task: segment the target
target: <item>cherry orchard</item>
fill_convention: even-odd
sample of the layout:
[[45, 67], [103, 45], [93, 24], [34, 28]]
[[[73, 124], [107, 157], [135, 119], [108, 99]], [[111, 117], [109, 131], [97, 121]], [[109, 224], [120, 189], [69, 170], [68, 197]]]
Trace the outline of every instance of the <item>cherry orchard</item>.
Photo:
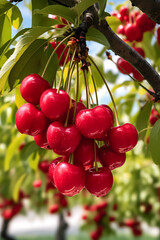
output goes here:
[[[57, 154], [61, 156], [53, 160], [49, 167], [49, 176], [52, 183], [63, 195], [72, 196], [77, 195], [84, 187], [92, 194], [98, 197], [105, 196], [111, 190], [113, 182], [112, 170], [123, 165], [126, 159], [126, 152], [130, 151], [137, 144], [138, 138], [138, 134], [136, 129], [132, 124], [128, 123], [123, 125], [119, 125], [117, 112], [113, 97], [101, 73], [99, 72], [108, 90], [113, 102], [114, 110], [114, 114], [109, 106], [105, 105], [98, 105], [98, 96], [96, 104], [94, 103], [88, 81], [89, 74], [91, 75], [94, 86], [95, 86], [94, 78], [90, 67], [92, 63], [96, 67], [96, 65], [89, 56], [87, 47], [83, 45], [79, 37], [70, 37], [66, 47], [62, 42], [51, 42], [53, 49], [53, 54], [57, 54], [61, 68], [61, 73], [58, 88], [53, 87], [42, 77], [37, 74], [31, 74], [25, 77], [21, 84], [20, 91], [23, 98], [27, 102], [19, 108], [16, 114], [15, 120], [17, 128], [22, 134], [27, 134], [33, 136], [35, 141], [38, 146], [45, 149], [52, 150]], [[86, 105], [81, 101], [80, 97], [82, 94], [79, 89], [79, 81], [81, 72], [83, 75], [83, 80], [85, 84], [86, 94]], [[72, 81], [75, 83], [75, 95], [74, 100], [70, 92]], [[68, 71], [66, 79], [63, 76], [66, 67]], [[35, 182], [34, 186], [39, 188], [39, 183]], [[76, 71], [76, 77], [72, 74]], [[57, 85], [55, 81], [51, 85]], [[97, 95], [96, 87], [95, 92]]]

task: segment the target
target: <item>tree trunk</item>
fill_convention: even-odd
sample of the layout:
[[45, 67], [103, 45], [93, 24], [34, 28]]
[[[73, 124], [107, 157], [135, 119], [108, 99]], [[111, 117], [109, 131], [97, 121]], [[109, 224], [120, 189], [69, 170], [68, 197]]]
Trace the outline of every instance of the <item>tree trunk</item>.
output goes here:
[[11, 219], [5, 220], [7, 219], [3, 219], [2, 228], [0, 235], [3, 239], [8, 240], [17, 240], [13, 237], [8, 235], [8, 231], [10, 220]]
[[66, 240], [66, 231], [68, 227], [68, 225], [65, 221], [64, 216], [62, 211], [59, 215], [59, 224], [58, 229], [56, 235], [56, 240]]

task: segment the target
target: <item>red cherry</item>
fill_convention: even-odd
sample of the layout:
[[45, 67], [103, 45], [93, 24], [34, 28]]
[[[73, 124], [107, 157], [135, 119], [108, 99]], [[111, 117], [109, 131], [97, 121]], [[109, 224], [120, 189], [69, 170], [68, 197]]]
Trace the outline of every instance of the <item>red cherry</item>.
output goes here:
[[19, 213], [21, 210], [23, 206], [22, 203], [18, 203], [14, 205], [12, 209], [12, 214], [13, 216]]
[[126, 159], [126, 154], [124, 153], [119, 153], [115, 152], [111, 149], [107, 147], [105, 145], [103, 146], [99, 149], [99, 156], [100, 164], [101, 162], [102, 166], [106, 166], [107, 167], [111, 170], [112, 170], [119, 167], [123, 165]]
[[61, 90], [57, 94], [57, 89], [48, 89], [50, 90], [46, 90], [41, 96], [40, 101], [40, 105], [41, 109], [45, 116], [51, 120], [55, 120], [59, 118], [68, 111], [70, 103], [70, 98], [68, 94], [65, 91]]
[[119, 10], [119, 12], [123, 18], [127, 15], [128, 17], [129, 9], [127, 7], [123, 6], [121, 6]]
[[140, 224], [141, 223], [137, 220], [130, 218], [131, 219], [127, 219], [125, 222], [125, 225], [128, 227], [133, 228], [138, 227]]
[[84, 213], [81, 218], [83, 219], [81, 220], [86, 220], [87, 219], [87, 215], [88, 214]]
[[139, 27], [137, 26], [139, 25], [133, 24], [128, 23], [125, 28], [125, 34], [127, 38], [127, 40], [131, 42], [140, 38], [142, 34], [141, 35], [141, 31]]
[[111, 16], [113, 16], [117, 17], [118, 12], [114, 11], [111, 13]]
[[78, 165], [78, 166], [70, 164], [71, 163], [62, 162], [57, 164], [54, 170], [54, 181], [57, 188], [62, 194], [69, 196], [73, 196], [77, 194], [83, 189], [85, 181], [85, 172], [82, 166]]
[[144, 78], [135, 68], [133, 71], [133, 76], [137, 81], [141, 82], [145, 79]]
[[108, 168], [104, 167], [99, 168], [97, 172], [95, 168], [92, 168], [87, 171], [86, 170], [86, 175], [85, 186], [88, 191], [92, 194], [98, 197], [100, 197], [104, 196], [111, 190], [113, 182], [113, 177], [111, 172]]
[[[58, 57], [59, 60], [62, 53], [64, 51], [64, 52], [63, 54], [60, 61], [59, 61], [59, 65], [62, 66], [64, 65], [64, 62], [68, 52], [68, 49], [65, 50], [65, 51], [64, 50], [65, 48], [66, 46], [63, 44], [61, 44], [56, 51], [56, 53]], [[57, 43], [54, 41], [50, 43], [52, 46], [54, 50], [60, 42], [57, 42]], [[68, 56], [67, 63], [70, 59]]]
[[42, 181], [39, 179], [38, 179], [34, 181], [32, 185], [33, 185], [34, 188], [40, 188], [42, 184]]
[[141, 236], [143, 232], [142, 233], [142, 229], [138, 228], [133, 228], [132, 231], [133, 235], [137, 237], [137, 236]]
[[138, 47], [133, 47], [133, 49], [137, 52], [143, 57], [145, 57], [145, 53], [143, 49]]
[[114, 216], [110, 216], [109, 218], [109, 222], [115, 222], [116, 218]]
[[57, 204], [52, 204], [49, 208], [49, 213], [53, 214], [57, 212], [58, 212], [59, 208], [59, 205]]
[[[91, 167], [92, 167], [95, 159], [94, 148], [94, 140], [83, 137], [80, 143], [74, 153], [74, 164], [80, 164], [84, 166], [86, 171], [87, 170]], [[96, 149], [97, 149], [97, 145], [96, 144]], [[97, 151], [97, 155], [98, 155], [98, 151]]]
[[34, 105], [38, 105], [39, 103], [40, 97], [43, 92], [48, 89], [51, 88], [48, 82], [42, 78], [42, 77], [37, 74], [31, 74], [29, 75], [23, 79], [23, 80], [20, 87], [20, 91], [23, 98], [28, 102], [33, 104]]
[[40, 162], [38, 166], [40, 170], [44, 173], [48, 173], [49, 166], [50, 164], [48, 160], [44, 160]]
[[104, 201], [100, 203], [98, 203], [96, 207], [98, 211], [103, 209], [107, 207], [108, 205], [109, 204], [105, 201]]
[[123, 153], [129, 151], [135, 147], [138, 141], [138, 134], [136, 129], [132, 124], [128, 123], [125, 124], [117, 127], [112, 127], [108, 133], [108, 139], [110, 143], [111, 148], [116, 152]]
[[113, 121], [112, 114], [111, 116], [110, 110], [103, 106], [97, 106], [92, 109], [82, 110], [77, 114], [76, 118], [75, 123], [80, 132], [86, 137], [94, 139], [95, 138], [99, 138], [104, 137], [105, 133], [112, 127], [114, 122]]
[[53, 122], [49, 127], [47, 131], [47, 138], [49, 145], [53, 150], [56, 153], [60, 155], [68, 155], [74, 152], [77, 147], [79, 144], [81, 139], [81, 135], [78, 129], [77, 129], [75, 125], [69, 125], [68, 127], [64, 127], [61, 122], [56, 121], [58, 122]]
[[[69, 114], [69, 118], [68, 122], [72, 124], [73, 124], [73, 119], [75, 106], [75, 102], [76, 101], [72, 100], [72, 108], [71, 106]], [[82, 110], [86, 109], [86, 106], [81, 102], [77, 102], [76, 111], [76, 115], [75, 116]]]
[[37, 145], [41, 148], [46, 149], [51, 149], [48, 143], [46, 135], [47, 129], [46, 130], [39, 134], [35, 136], [34, 135], [34, 140]]
[[156, 111], [158, 110], [152, 109], [151, 111], [150, 120], [150, 124], [153, 126], [155, 123], [160, 117], [160, 114]]
[[11, 210], [10, 208], [8, 209], [3, 210], [2, 215], [3, 218], [7, 220], [12, 218], [13, 216], [12, 208]]
[[47, 120], [41, 111], [40, 111], [33, 105], [29, 103], [26, 103], [19, 108], [16, 114], [15, 121], [18, 131], [22, 133], [22, 134], [26, 134], [34, 136], [39, 134], [45, 130], [47, 126]]
[[157, 41], [160, 46], [160, 26], [157, 30]]
[[53, 179], [54, 175], [54, 171], [55, 167], [57, 164], [59, 162], [63, 160], [63, 157], [59, 157], [55, 159], [50, 163], [48, 171], [50, 181], [51, 181], [53, 185], [55, 185], [54, 182], [54, 177]]
[[125, 26], [123, 25], [119, 25], [117, 29], [117, 33], [120, 34], [125, 35]]
[[[67, 22], [64, 18], [59, 17], [63, 24], [58, 24], [57, 23], [56, 28], [61, 28], [66, 27], [64, 26], [68, 23]], [[57, 16], [56, 15], [52, 15], [51, 18], [57, 20]]]
[[136, 21], [136, 23], [142, 32], [151, 31], [153, 30], [156, 24], [155, 22], [148, 18], [148, 17], [145, 13], [141, 13], [143, 14], [137, 16]]
[[134, 68], [133, 67], [131, 64], [122, 58], [120, 58], [122, 57], [118, 58], [117, 63], [117, 67], [120, 72], [124, 74], [128, 74], [132, 73]]

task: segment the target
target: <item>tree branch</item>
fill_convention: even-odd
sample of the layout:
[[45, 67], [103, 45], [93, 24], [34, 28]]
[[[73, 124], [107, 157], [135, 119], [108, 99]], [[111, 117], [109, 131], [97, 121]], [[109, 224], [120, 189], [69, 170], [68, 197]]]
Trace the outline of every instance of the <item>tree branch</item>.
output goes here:
[[111, 48], [115, 53], [123, 58], [130, 63], [139, 71], [152, 87], [156, 93], [157, 94], [157, 98], [160, 98], [160, 76], [145, 59], [141, 56], [134, 50], [129, 46], [114, 33], [109, 26], [106, 20], [104, 19], [102, 20], [101, 20], [100, 24], [95, 27], [102, 32], [105, 36], [110, 44]]
[[150, 18], [157, 23], [159, 23], [160, 25], [160, 0], [146, 0], [148, 1], [144, 0], [129, 0], [131, 1], [133, 6], [136, 6], [142, 11], [146, 14], [147, 14], [149, 18]]

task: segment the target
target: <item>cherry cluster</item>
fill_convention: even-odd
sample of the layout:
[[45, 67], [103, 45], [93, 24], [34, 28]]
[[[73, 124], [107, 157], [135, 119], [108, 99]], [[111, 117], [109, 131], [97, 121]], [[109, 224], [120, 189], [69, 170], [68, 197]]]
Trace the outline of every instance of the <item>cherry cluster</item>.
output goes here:
[[[49, 168], [49, 175], [52, 182], [61, 193], [68, 196], [73, 196], [81, 191], [84, 187], [92, 194], [98, 197], [106, 195], [110, 190], [113, 183], [112, 170], [124, 164], [126, 156], [125, 152], [129, 151], [137, 144], [138, 138], [138, 134], [135, 128], [132, 124], [127, 123], [121, 126], [113, 127], [114, 123], [114, 116], [112, 110], [106, 105], [100, 105], [88, 110], [81, 101], [77, 102], [70, 98], [66, 91], [54, 89], [50, 87], [49, 83], [37, 74], [31, 74], [25, 78], [22, 82], [20, 89], [22, 97], [28, 102], [20, 107], [16, 114], [15, 120], [18, 130], [23, 134], [27, 134], [33, 136], [37, 145], [45, 149], [51, 149], [57, 154], [62, 156], [53, 161]], [[104, 141], [105, 145], [99, 148], [97, 143], [103, 143]], [[98, 167], [97, 162], [100, 162], [102, 166]]]

